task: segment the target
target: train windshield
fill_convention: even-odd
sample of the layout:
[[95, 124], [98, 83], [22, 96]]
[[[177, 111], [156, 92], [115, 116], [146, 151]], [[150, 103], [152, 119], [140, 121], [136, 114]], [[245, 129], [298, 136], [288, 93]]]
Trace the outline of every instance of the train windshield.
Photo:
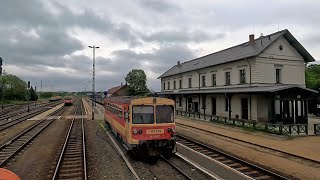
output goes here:
[[173, 106], [167, 105], [159, 105], [157, 106], [156, 107], [156, 122], [159, 123], [170, 123], [174, 122], [174, 113]]
[[132, 123], [135, 124], [153, 124], [154, 122], [154, 107], [152, 106], [133, 106], [132, 109]]

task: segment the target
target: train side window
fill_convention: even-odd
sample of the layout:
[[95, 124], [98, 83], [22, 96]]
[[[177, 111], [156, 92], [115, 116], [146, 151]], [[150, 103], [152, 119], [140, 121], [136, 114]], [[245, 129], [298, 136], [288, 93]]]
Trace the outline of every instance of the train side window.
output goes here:
[[122, 119], [122, 110], [118, 110], [118, 117]]
[[126, 121], [129, 123], [129, 113], [127, 112], [125, 112], [125, 115], [124, 113]]

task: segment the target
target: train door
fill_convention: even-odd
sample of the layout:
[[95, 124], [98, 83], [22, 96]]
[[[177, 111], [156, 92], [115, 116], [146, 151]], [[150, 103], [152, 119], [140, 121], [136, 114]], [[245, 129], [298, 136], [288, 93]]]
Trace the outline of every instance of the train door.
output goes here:
[[130, 107], [126, 108], [124, 112], [125, 122], [125, 134], [126, 138], [124, 139], [128, 139], [129, 136], [130, 138], [130, 115], [129, 111], [130, 113], [129, 108]]

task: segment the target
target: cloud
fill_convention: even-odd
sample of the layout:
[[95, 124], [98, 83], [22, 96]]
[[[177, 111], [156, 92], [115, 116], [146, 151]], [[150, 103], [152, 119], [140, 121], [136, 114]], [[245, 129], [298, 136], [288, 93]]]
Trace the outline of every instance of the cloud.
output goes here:
[[265, 34], [277, 31], [279, 25], [280, 29], [287, 28], [307, 49], [316, 59], [320, 59], [317, 45], [320, 40], [317, 30], [320, 25], [317, 14], [320, 3], [316, 1], [308, 2], [284, 0], [280, 2], [273, 0], [267, 2], [247, 0], [239, 2], [229, 1], [202, 1], [136, 0], [132, 1], [120, 0], [111, 0], [107, 1], [93, 0], [89, 2], [84, 0], [54, 0], [50, 1], [42, 0], [31, 0], [27, 2], [20, 0], [3, 1], [0, 7], [0, 55], [4, 60], [4, 68], [10, 73], [16, 74], [27, 80], [38, 83], [42, 80], [57, 90], [82, 90], [92, 78], [92, 49], [87, 48], [88, 45], [95, 44], [101, 47], [96, 54], [96, 69], [97, 89], [106, 89], [124, 82], [125, 75], [133, 68], [144, 69], [148, 77], [148, 85], [155, 90], [160, 90], [160, 83], [156, 78], [179, 61], [185, 61], [247, 41], [248, 35], [254, 31], [257, 36], [261, 31]]

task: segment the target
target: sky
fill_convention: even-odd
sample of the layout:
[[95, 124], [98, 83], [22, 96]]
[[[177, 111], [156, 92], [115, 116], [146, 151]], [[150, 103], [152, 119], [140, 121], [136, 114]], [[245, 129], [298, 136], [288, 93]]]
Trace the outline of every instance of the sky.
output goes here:
[[164, 0], [46, 0], [10, 0], [1, 2], [0, 11], [0, 56], [4, 61], [3, 69], [8, 73], [16, 75], [40, 89], [40, 84], [42, 80], [42, 91], [90, 91], [92, 83], [92, 63], [93, 51], [88, 46], [100, 46], [96, 51], [96, 91], [104, 91], [125, 82], [124, 78], [131, 69], [143, 69], [147, 76], [147, 86], [154, 91], [160, 91], [160, 83], [159, 76], [179, 61], [183, 62], [248, 41], [249, 34], [253, 34], [257, 37], [275, 32], [279, 30], [288, 29], [316, 60], [320, 60], [320, 15], [319, 11], [320, 1], [304, 0], [271, 0], [267, 1], [257, 0], [243, 0], [239, 1], [225, 0], [182, 0], [178, 1]]

